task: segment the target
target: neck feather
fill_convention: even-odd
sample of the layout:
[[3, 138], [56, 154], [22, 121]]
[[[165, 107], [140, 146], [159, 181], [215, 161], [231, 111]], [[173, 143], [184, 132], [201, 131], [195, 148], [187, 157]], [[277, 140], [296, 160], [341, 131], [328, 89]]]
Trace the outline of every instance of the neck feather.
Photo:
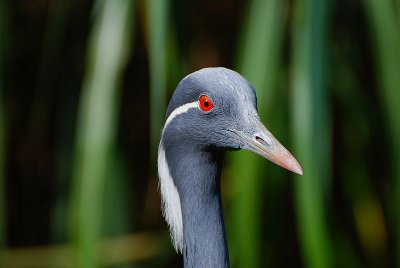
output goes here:
[[165, 149], [167, 162], [170, 169], [170, 173], [179, 195], [181, 207], [183, 234], [183, 247], [184, 263], [185, 267], [229, 267], [229, 259], [226, 241], [222, 209], [220, 189], [220, 179], [223, 156], [222, 152], [211, 152], [193, 148], [179, 148], [182, 146], [173, 146]]

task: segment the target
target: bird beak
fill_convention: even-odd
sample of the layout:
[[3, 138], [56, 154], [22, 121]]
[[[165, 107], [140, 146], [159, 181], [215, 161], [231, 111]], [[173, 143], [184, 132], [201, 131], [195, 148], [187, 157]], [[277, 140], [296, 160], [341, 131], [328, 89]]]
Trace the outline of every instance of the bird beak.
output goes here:
[[241, 148], [248, 150], [257, 154], [282, 167], [288, 170], [303, 176], [303, 171], [297, 160], [291, 154], [272, 134], [260, 121], [258, 118], [253, 120], [251, 124], [253, 131], [249, 133], [241, 132], [237, 132], [241, 138], [244, 144]]

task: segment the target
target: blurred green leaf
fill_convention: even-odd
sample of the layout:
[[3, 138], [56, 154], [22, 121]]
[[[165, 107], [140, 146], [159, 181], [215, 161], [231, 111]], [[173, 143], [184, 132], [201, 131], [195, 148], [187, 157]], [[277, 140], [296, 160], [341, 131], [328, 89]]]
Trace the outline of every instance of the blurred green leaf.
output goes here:
[[[254, 0], [249, 3], [249, 7], [242, 33], [241, 45], [238, 52], [238, 68], [240, 73], [252, 83], [257, 93], [260, 117], [266, 118], [272, 106], [278, 71], [284, 24], [283, 12], [284, 8], [284, 2], [277, 0], [264, 1], [260, 0]], [[266, 164], [264, 159], [246, 152], [239, 152], [231, 155], [231, 174], [233, 187], [236, 191], [233, 197], [231, 213], [232, 217], [230, 231], [231, 242], [233, 264], [238, 267], [261, 267], [262, 217], [262, 199], [265, 188], [265, 182], [264, 173]]]
[[327, 69], [326, 55], [327, 29], [329, 16], [328, 11], [328, 1], [312, 0], [296, 1], [292, 32], [293, 38], [292, 46], [293, 50], [293, 77], [292, 86], [293, 90], [292, 101], [292, 119], [294, 138], [295, 154], [303, 168], [304, 176], [295, 181], [295, 187], [298, 228], [304, 260], [307, 267], [332, 267], [332, 252], [325, 211], [327, 206], [326, 191], [329, 187], [331, 170], [330, 163], [330, 149], [331, 131], [329, 97], [326, 83]]
[[400, 82], [400, 26], [398, 12], [397, 14], [392, 1], [388, 0], [377, 1], [371, 0], [364, 0], [370, 29], [372, 38], [372, 43], [375, 50], [374, 54], [376, 65], [376, 71], [378, 75], [378, 93], [383, 104], [385, 111], [386, 120], [389, 125], [391, 141], [389, 158], [391, 157], [390, 165], [392, 178], [391, 196], [391, 200], [387, 200], [390, 207], [390, 217], [393, 222], [394, 230], [396, 237], [396, 247], [395, 254], [397, 258], [397, 266], [400, 267], [400, 232], [398, 227], [400, 224], [400, 138], [400, 116], [398, 103], [400, 99], [400, 92], [399, 88]]
[[73, 204], [71, 217], [72, 225], [72, 235], [76, 245], [76, 267], [98, 267], [100, 258], [99, 243], [101, 235], [102, 217], [104, 203], [104, 187], [105, 183], [106, 177], [115, 136], [117, 124], [117, 114], [119, 105], [118, 90], [121, 84], [121, 76], [124, 70], [130, 50], [130, 41], [132, 37], [133, 8], [135, 2], [128, 0], [120, 0], [116, 1], [98, 1], [92, 33], [89, 40], [87, 70], [82, 92], [78, 114], [78, 122], [74, 171]]
[[150, 147], [151, 163], [155, 163], [156, 156], [160, 135], [164, 120], [164, 116], [166, 109], [167, 79], [167, 57], [168, 39], [167, 35], [169, 16], [169, 10], [170, 0], [146, 0], [146, 11], [148, 19], [149, 52], [150, 78]]

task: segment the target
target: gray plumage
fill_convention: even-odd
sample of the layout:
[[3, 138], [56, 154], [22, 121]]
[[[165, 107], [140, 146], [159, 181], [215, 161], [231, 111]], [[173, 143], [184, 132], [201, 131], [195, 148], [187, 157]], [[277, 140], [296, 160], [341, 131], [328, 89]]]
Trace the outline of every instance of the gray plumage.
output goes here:
[[[160, 149], [164, 151], [167, 166], [174, 185], [178, 193], [180, 201], [183, 230], [183, 251], [185, 267], [229, 267], [229, 260], [226, 242], [220, 191], [220, 183], [221, 169], [225, 151], [230, 150], [246, 149], [259, 154], [276, 163], [297, 173], [302, 173], [301, 169], [297, 162], [261, 123], [257, 113], [257, 103], [255, 91], [249, 82], [236, 72], [223, 68], [206, 68], [189, 75], [182, 80], [177, 87], [172, 97], [167, 110], [166, 118], [173, 117], [163, 130], [160, 145]], [[204, 94], [212, 100], [214, 106], [211, 111], [205, 112], [198, 108], [191, 106], [187, 111], [171, 116], [173, 112], [186, 104], [195, 102]], [[164, 202], [169, 203], [168, 197], [163, 196]], [[166, 175], [160, 174], [160, 181]]]

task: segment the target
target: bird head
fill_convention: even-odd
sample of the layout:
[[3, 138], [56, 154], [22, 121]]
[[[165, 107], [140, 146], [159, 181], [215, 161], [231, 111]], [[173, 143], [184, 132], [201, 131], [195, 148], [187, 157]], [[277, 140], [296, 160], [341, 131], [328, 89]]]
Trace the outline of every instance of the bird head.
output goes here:
[[166, 121], [163, 132], [163, 142], [166, 147], [170, 144], [190, 144], [200, 150], [209, 151], [217, 151], [245, 149], [253, 152], [297, 174], [303, 174], [302, 169], [296, 160], [262, 123], [258, 115], [256, 94], [251, 84], [239, 74], [226, 68], [205, 68], [191, 74], [184, 78], [179, 84], [172, 97], [167, 110]]

